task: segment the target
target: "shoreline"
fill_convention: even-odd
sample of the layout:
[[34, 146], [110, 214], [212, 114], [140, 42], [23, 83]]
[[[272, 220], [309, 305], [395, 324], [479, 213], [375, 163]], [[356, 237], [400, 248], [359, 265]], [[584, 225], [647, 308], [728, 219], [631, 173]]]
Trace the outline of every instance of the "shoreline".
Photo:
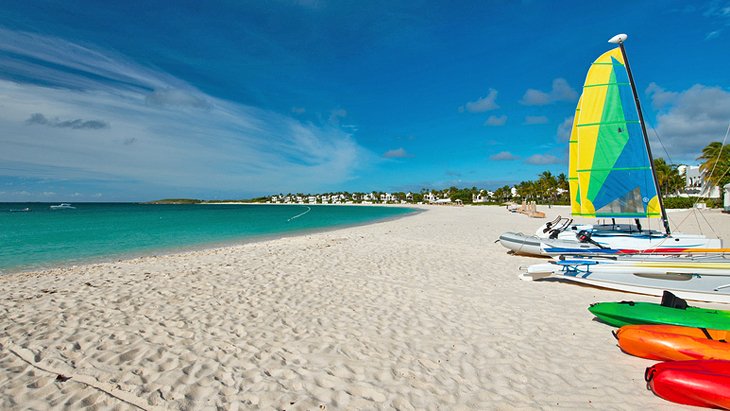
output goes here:
[[10, 275], [26, 273], [34, 273], [57, 269], [83, 268], [85, 266], [124, 261], [148, 257], [154, 257], [217, 249], [252, 243], [269, 241], [291, 237], [310, 235], [316, 233], [380, 223], [403, 218], [427, 211], [427, 209], [415, 207], [408, 207], [414, 210], [409, 213], [381, 218], [361, 223], [346, 224], [312, 229], [305, 229], [283, 233], [254, 235], [242, 238], [202, 243], [191, 245], [171, 246], [162, 248], [121, 253], [121, 254], [82, 258], [76, 261], [70, 261], [47, 264], [42, 264], [38, 266], [22, 268], [9, 268], [0, 270], [0, 278]]
[[[385, 222], [233, 246], [12, 275], [0, 277], [5, 296], [0, 302], [0, 388], [0, 409], [59, 408], [125, 409], [133, 402], [147, 409], [384, 409], [693, 409], [665, 402], [645, 389], [643, 371], [655, 362], [629, 356], [617, 349], [610, 327], [594, 320], [586, 307], [598, 301], [659, 301], [650, 297], [552, 281], [520, 282], [517, 267], [544, 260], [512, 255], [494, 241], [504, 230], [530, 231], [565, 210], [559, 207], [545, 208], [546, 220], [509, 213], [502, 207], [430, 207], [427, 211]], [[725, 239], [730, 235], [729, 217], [716, 211], [706, 216]], [[730, 305], [696, 304], [729, 310]], [[71, 378], [64, 382], [56, 381], [58, 374]]]

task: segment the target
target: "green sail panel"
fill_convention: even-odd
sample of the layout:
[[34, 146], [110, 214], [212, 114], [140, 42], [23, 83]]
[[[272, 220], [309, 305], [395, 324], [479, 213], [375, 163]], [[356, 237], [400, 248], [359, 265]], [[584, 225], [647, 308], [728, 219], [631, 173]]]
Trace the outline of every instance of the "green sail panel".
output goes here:
[[661, 215], [654, 179], [631, 87], [621, 51], [617, 48], [601, 55], [592, 65], [587, 75], [576, 119], [577, 142], [570, 147], [576, 150], [576, 170], [580, 212], [572, 215], [591, 217], [657, 217]]

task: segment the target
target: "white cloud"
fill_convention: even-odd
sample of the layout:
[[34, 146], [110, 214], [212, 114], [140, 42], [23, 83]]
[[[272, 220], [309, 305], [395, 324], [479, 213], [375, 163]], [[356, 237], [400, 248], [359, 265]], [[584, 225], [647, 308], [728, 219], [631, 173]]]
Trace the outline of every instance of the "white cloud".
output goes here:
[[528, 89], [525, 93], [520, 101], [521, 104], [530, 106], [539, 105], [546, 105], [558, 102], [564, 101], [568, 102], [577, 101], [578, 97], [578, 93], [571, 87], [565, 79], [561, 78], [557, 78], [553, 80], [551, 91], [546, 92], [534, 89]]
[[679, 97], [679, 93], [667, 91], [653, 82], [649, 84], [646, 90], [646, 94], [650, 96], [652, 103], [653, 108], [657, 109], [661, 109], [670, 105], [676, 103]]
[[528, 125], [545, 124], [549, 121], [547, 117], [545, 116], [526, 116], [524, 122], [524, 124]]
[[474, 113], [479, 112], [484, 112], [494, 110], [499, 108], [500, 106], [496, 104], [496, 100], [498, 92], [494, 89], [490, 88], [487, 97], [482, 97], [475, 101], [466, 103], [465, 106], [461, 106], [459, 109], [460, 112], [466, 111]]
[[[722, 141], [730, 120], [730, 91], [717, 87], [710, 87], [697, 84], [684, 91], [678, 92], [666, 92], [660, 87], [654, 85], [649, 93], [653, 106], [663, 108], [657, 113], [655, 129], [648, 131], [655, 157], [662, 157], [665, 148], [674, 162], [692, 162], [700, 155], [702, 148], [713, 141]], [[661, 144], [655, 139], [658, 133]], [[672, 98], [665, 98], [670, 94]]]
[[[3, 106], [0, 112], [0, 165], [0, 177], [94, 182], [93, 193], [101, 191], [99, 187], [109, 190], [132, 187], [241, 193], [300, 190], [313, 191], [354, 178], [355, 171], [378, 156], [360, 147], [350, 134], [332, 124], [319, 126], [310, 123], [304, 124], [288, 116], [208, 96], [186, 83], [167, 74], [138, 65], [110, 52], [97, 51], [60, 39], [0, 29], [0, 71], [7, 75], [21, 74], [38, 82], [33, 84], [0, 80], [0, 93], [3, 97]], [[113, 126], [95, 130], [88, 121], [99, 121]], [[347, 114], [339, 108], [331, 113], [336, 122]], [[23, 57], [14, 59], [3, 57], [3, 53]], [[29, 59], [47, 64], [28, 63]]]
[[557, 133], [558, 140], [563, 141], [570, 141], [570, 134], [572, 130], [572, 126], [574, 118], [573, 116], [568, 117], [558, 126]]
[[549, 94], [539, 90], [533, 89], [528, 89], [520, 101], [521, 104], [526, 105], [547, 105], [552, 102]]
[[538, 165], [543, 165], [558, 164], [562, 162], [562, 160], [555, 156], [547, 154], [534, 154], [526, 159], [525, 162], [529, 164]]
[[501, 152], [500, 152], [490, 156], [489, 159], [495, 161], [510, 161], [519, 159], [519, 157], [514, 155], [511, 153], [507, 151], [503, 151]]
[[508, 117], [505, 115], [498, 116], [492, 115], [490, 115], [485, 122], [484, 125], [489, 126], [502, 126], [506, 124]]
[[383, 155], [383, 157], [388, 158], [402, 158], [411, 157], [411, 155], [407, 153], [405, 149], [403, 148], [397, 148], [399, 149], [394, 149], [386, 151]]

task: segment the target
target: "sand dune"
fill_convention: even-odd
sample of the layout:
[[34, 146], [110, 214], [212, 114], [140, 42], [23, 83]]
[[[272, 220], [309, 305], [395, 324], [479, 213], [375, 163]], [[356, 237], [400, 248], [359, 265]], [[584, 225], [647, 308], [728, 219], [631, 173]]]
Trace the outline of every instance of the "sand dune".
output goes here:
[[[548, 281], [528, 283], [518, 280], [517, 266], [540, 260], [510, 255], [495, 241], [504, 230], [532, 231], [542, 222], [495, 207], [434, 207], [424, 213], [385, 223], [223, 248], [8, 275], [0, 277], [0, 409], [275, 409], [279, 410], [414, 409], [678, 409], [645, 390], [643, 369], [654, 362], [621, 354], [607, 326], [595, 321], [586, 308], [592, 302], [631, 299], [652, 302], [653, 298]], [[720, 235], [730, 239], [729, 217], [714, 211], [705, 214]], [[702, 220], [686, 218], [684, 231], [693, 231]], [[567, 209], [559, 207], [545, 210], [550, 218]], [[675, 221], [683, 220], [685, 212], [671, 214]]]

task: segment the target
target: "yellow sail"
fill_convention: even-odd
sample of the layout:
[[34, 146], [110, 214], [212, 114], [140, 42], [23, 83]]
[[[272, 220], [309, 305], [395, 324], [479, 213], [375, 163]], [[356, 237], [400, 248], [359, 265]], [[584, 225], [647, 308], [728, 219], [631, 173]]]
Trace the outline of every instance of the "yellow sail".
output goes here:
[[577, 145], [578, 141], [577, 130], [577, 125], [579, 116], [582, 97], [578, 102], [573, 120], [569, 143], [569, 164], [568, 173], [569, 191], [571, 207], [571, 214], [578, 217], [581, 213], [580, 198], [577, 169], [578, 154]]
[[[571, 135], [570, 154], [571, 163], [575, 165], [577, 199], [572, 204], [573, 215], [589, 217], [659, 217], [661, 212], [648, 154], [624, 60], [620, 48], [616, 48], [603, 54], [593, 62], [588, 72], [574, 122], [575, 138]], [[573, 172], [571, 164], [569, 172]]]

